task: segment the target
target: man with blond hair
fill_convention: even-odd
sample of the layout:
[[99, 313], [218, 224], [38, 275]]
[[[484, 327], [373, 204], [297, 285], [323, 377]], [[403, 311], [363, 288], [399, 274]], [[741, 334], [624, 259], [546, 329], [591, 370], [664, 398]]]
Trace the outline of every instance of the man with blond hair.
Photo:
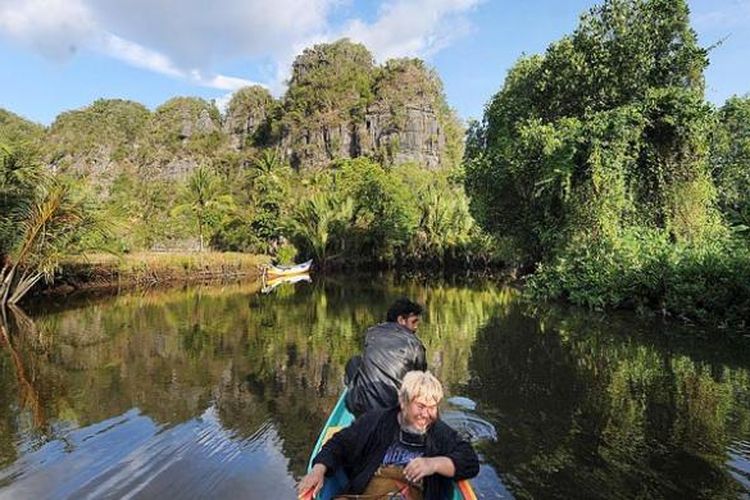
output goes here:
[[392, 498], [388, 495], [402, 495], [398, 498], [434, 500], [448, 498], [452, 481], [474, 477], [479, 471], [478, 458], [471, 445], [446, 424], [439, 419], [438, 406], [443, 397], [442, 385], [430, 372], [410, 371], [405, 375], [398, 394], [399, 406], [391, 409], [370, 411], [359, 418], [350, 426], [335, 434], [323, 447], [313, 461], [313, 468], [300, 482], [298, 487], [300, 494], [312, 490], [315, 495], [323, 485], [325, 475], [343, 469], [350, 481], [345, 491], [351, 495], [362, 495], [366, 498]]

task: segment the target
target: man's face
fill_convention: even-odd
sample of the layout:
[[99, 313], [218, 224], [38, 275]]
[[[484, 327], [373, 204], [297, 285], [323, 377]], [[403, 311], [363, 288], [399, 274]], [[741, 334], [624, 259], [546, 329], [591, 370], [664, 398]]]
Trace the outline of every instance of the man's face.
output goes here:
[[412, 332], [416, 332], [419, 324], [421, 320], [420, 316], [412, 313], [407, 316], [402, 315], [397, 318], [397, 322], [408, 329]]
[[421, 432], [427, 431], [425, 430], [436, 421], [438, 416], [438, 406], [437, 402], [431, 399], [427, 399], [422, 397], [417, 397], [405, 405], [402, 402], [402, 410], [405, 423], [411, 427]]

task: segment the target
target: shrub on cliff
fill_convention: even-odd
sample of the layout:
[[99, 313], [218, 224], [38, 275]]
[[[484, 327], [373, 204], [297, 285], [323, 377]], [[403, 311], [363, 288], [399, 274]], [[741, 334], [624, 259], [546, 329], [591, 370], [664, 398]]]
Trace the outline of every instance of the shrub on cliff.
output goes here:
[[151, 114], [143, 105], [130, 101], [115, 99], [99, 99], [89, 106], [60, 114], [50, 127], [47, 139], [50, 161], [64, 170], [74, 165], [80, 171], [87, 171], [89, 163], [97, 161], [102, 163], [117, 162], [133, 155], [138, 144], [143, 142], [148, 121]]
[[273, 97], [267, 89], [258, 85], [241, 88], [234, 93], [227, 107], [224, 119], [224, 129], [230, 134], [238, 138], [237, 148], [244, 149], [250, 146], [262, 146], [269, 145], [271, 138], [271, 123], [269, 119], [275, 111], [277, 104]]
[[160, 149], [166, 149], [169, 153], [178, 154], [212, 155], [217, 152], [225, 139], [221, 131], [221, 116], [216, 106], [200, 98], [186, 97], [178, 97], [169, 100], [156, 109], [148, 125], [148, 136], [150, 146], [158, 151], [152, 151], [158, 153]]
[[38, 143], [43, 139], [45, 132], [44, 127], [3, 109], [0, 109], [0, 143], [10, 146], [20, 144]]
[[344, 39], [332, 43], [316, 45], [303, 51], [295, 60], [292, 67], [292, 74], [283, 104], [285, 121], [298, 122], [302, 121], [321, 122], [362, 115], [366, 106], [372, 97], [372, 84], [375, 67], [372, 54], [361, 44]]

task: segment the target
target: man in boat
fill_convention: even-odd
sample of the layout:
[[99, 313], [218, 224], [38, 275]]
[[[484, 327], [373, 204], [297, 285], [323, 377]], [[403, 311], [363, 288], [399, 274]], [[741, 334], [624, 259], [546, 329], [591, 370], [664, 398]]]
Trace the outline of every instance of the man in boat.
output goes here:
[[439, 419], [438, 406], [443, 396], [442, 384], [429, 372], [411, 371], [405, 375], [398, 395], [399, 407], [370, 411], [331, 437], [314, 459], [312, 469], [299, 483], [298, 490], [301, 495], [313, 489], [313, 497], [322, 487], [326, 475], [331, 475], [342, 468], [350, 480], [342, 498], [361, 496], [356, 498], [397, 498], [430, 500], [448, 498], [453, 486], [452, 482], [477, 476], [479, 469], [478, 458], [470, 443], [461, 438], [457, 432]]
[[348, 388], [346, 399], [347, 409], [357, 417], [373, 409], [394, 407], [398, 405], [398, 392], [403, 376], [411, 370], [427, 370], [425, 347], [416, 334], [423, 310], [421, 305], [406, 298], [402, 298], [395, 301], [389, 309], [386, 316], [386, 322], [373, 326], [366, 331], [363, 355], [352, 358], [346, 368], [346, 384]]

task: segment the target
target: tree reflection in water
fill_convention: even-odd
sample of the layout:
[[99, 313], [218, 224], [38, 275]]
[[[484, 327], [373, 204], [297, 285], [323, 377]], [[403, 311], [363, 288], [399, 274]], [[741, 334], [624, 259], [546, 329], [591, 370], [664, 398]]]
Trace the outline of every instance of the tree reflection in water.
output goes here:
[[276, 288], [270, 295], [258, 294], [259, 284], [242, 284], [142, 293], [45, 308], [3, 323], [0, 370], [0, 494], [29, 493], [38, 482], [61, 496], [131, 488], [152, 496], [175, 492], [170, 487], [195, 495], [269, 497], [293, 495], [293, 481], [304, 472], [310, 449], [340, 390], [344, 363], [360, 349], [364, 329], [383, 318], [391, 301], [405, 294], [427, 305], [420, 336], [427, 346], [430, 367], [446, 384], [449, 395], [469, 397], [478, 404], [475, 413], [497, 427], [498, 441], [479, 444], [486, 463], [477, 485], [489, 499], [506, 484], [517, 497], [611, 496], [735, 496], [745, 479], [750, 418], [747, 349], [656, 332], [638, 333], [653, 326], [633, 318], [600, 322], [593, 315], [550, 309], [534, 309], [518, 301], [515, 291], [486, 283], [470, 286], [447, 283], [398, 282], [388, 276], [358, 280], [351, 276]]
[[[530, 312], [519, 307], [510, 313], [496, 317], [478, 333], [470, 361], [473, 376], [465, 391], [491, 414], [499, 432], [498, 441], [481, 446], [488, 461], [501, 471], [516, 495], [522, 498], [570, 497], [607, 498], [735, 497], [748, 490], [748, 456], [731, 459], [727, 451], [735, 442], [748, 442], [750, 413], [748, 375], [750, 356], [743, 340], [697, 341], [693, 330], [686, 337], [677, 331], [664, 332], [664, 326], [613, 317], [598, 320], [595, 315], [549, 309]], [[730, 473], [733, 467], [729, 460], [745, 470], [745, 476]]]

